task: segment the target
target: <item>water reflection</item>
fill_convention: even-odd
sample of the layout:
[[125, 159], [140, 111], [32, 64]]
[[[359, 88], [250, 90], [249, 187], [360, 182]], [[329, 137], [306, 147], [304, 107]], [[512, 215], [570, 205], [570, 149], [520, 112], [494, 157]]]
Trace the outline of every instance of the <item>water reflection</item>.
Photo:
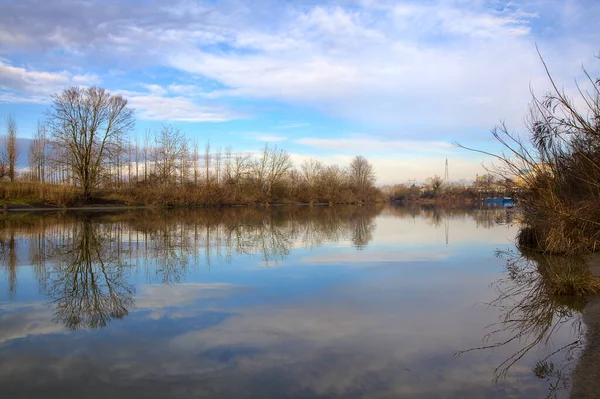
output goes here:
[[15, 236], [15, 232], [11, 230], [8, 233], [8, 238], [4, 240], [0, 240], [0, 256], [5, 267], [8, 271], [9, 289], [9, 295], [11, 298], [15, 295], [17, 287], [17, 269], [16, 267], [18, 263], [16, 243]]
[[[524, 359], [527, 355], [537, 356], [537, 361], [531, 372], [538, 378], [548, 382], [548, 398], [556, 398], [571, 390], [571, 398], [595, 398], [600, 390], [600, 384], [596, 377], [589, 379], [589, 372], [595, 368], [583, 363], [599, 359], [600, 311], [598, 300], [579, 296], [556, 296], [556, 281], [561, 278], [576, 279], [580, 277], [588, 278], [589, 271], [583, 258], [567, 258], [522, 251], [515, 251], [499, 251], [497, 255], [506, 260], [506, 277], [493, 284], [500, 295], [488, 305], [499, 310], [500, 321], [487, 327], [490, 331], [483, 338], [485, 345], [457, 353], [461, 355], [471, 351], [492, 349], [518, 343], [517, 350], [499, 364], [495, 371], [494, 380], [506, 378], [511, 368]], [[559, 344], [554, 340], [561, 330], [566, 333], [567, 339]]]
[[4, 219], [6, 238], [0, 241], [0, 254], [8, 274], [10, 294], [13, 298], [17, 290], [17, 266], [19, 262], [16, 236], [27, 238], [22, 244], [28, 246], [28, 258], [22, 262], [33, 265], [40, 289], [50, 298], [55, 307], [55, 319], [71, 329], [103, 327], [112, 319], [125, 317], [134, 305], [135, 288], [128, 282], [128, 275], [133, 271], [154, 272], [147, 279], [165, 284], [181, 283], [192, 267], [198, 267], [203, 261], [208, 268], [216, 260], [230, 263], [233, 255], [259, 256], [267, 267], [285, 259], [295, 245], [317, 247], [326, 242], [335, 242], [348, 238], [357, 249], [364, 249], [372, 238], [375, 216], [381, 212], [383, 206], [364, 206], [360, 207], [283, 208], [272, 211], [256, 208], [164, 212], [148, 210], [113, 213], [62, 213], [13, 217]]
[[125, 265], [121, 259], [118, 249], [111, 245], [107, 236], [103, 235], [99, 226], [93, 223], [89, 217], [83, 217], [70, 229], [68, 238], [63, 237], [50, 243], [49, 253], [36, 256], [46, 259], [52, 259], [51, 269], [41, 282], [47, 289], [47, 293], [55, 306], [55, 319], [71, 329], [104, 327], [110, 320], [124, 318], [134, 304], [135, 289], [128, 282]]
[[[9, 293], [12, 298], [18, 290], [17, 267], [19, 263], [32, 265], [40, 288], [56, 306], [56, 319], [72, 329], [103, 327], [112, 319], [125, 317], [134, 305], [135, 288], [127, 281], [130, 273], [145, 273], [148, 281], [169, 284], [181, 283], [192, 270], [203, 264], [209, 268], [215, 261], [230, 263], [234, 255], [258, 256], [265, 266], [272, 266], [284, 260], [294, 247], [316, 248], [328, 243], [347, 240], [358, 250], [364, 250], [373, 238], [375, 219], [383, 210], [395, 216], [423, 219], [436, 228], [443, 226], [441, 221], [456, 218], [474, 218], [477, 225], [490, 229], [499, 217], [504, 217], [505, 211], [496, 209], [484, 209], [474, 212], [463, 207], [443, 208], [432, 206], [388, 207], [374, 205], [370, 206], [304, 207], [215, 209], [207, 210], [176, 210], [165, 212], [154, 210], [115, 212], [91, 212], [83, 213], [61, 212], [38, 215], [15, 215], [2, 218], [3, 234], [0, 243], [0, 253], [9, 282]], [[446, 221], [446, 243], [450, 232]], [[20, 260], [18, 253], [28, 255]], [[20, 252], [18, 245], [25, 247]]]
[[14, 294], [11, 301], [3, 290], [0, 296], [0, 385], [0, 397], [73, 397], [74, 393], [102, 397], [188, 397], [191, 393], [212, 397], [338, 397], [351, 398], [374, 397], [471, 397], [504, 398], [509, 390], [515, 398], [531, 398], [546, 387], [530, 371], [513, 381], [490, 385], [491, 365], [508, 352], [500, 349], [494, 357], [472, 355], [455, 359], [451, 356], [458, 347], [468, 347], [479, 339], [481, 318], [490, 323], [494, 316], [472, 309], [472, 302], [493, 294], [485, 285], [498, 276], [501, 265], [491, 251], [515, 233], [510, 227], [497, 228], [496, 220], [507, 218], [504, 210], [422, 207], [356, 206], [352, 207], [288, 207], [194, 210], [63, 213], [11, 216], [1, 220], [2, 269]]

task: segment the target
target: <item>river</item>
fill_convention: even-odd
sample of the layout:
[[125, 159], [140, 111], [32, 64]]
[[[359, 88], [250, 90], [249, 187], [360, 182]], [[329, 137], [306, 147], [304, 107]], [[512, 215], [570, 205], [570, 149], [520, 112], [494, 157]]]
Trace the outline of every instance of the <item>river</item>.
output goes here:
[[599, 328], [597, 299], [558, 301], [544, 294], [543, 282], [534, 265], [524, 261], [512, 243], [518, 228], [509, 211], [502, 208], [457, 208], [426, 206], [369, 205], [363, 206], [240, 208], [185, 210], [138, 210], [10, 214], [2, 218], [0, 237], [0, 398], [189, 398], [528, 398], [593, 397], [593, 365], [599, 357], [589, 349], [592, 328]]

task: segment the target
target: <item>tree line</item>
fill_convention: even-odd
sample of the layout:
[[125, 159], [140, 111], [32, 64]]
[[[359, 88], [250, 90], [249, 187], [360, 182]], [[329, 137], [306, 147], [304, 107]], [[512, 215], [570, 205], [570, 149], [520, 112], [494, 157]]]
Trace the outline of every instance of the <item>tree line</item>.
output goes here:
[[[234, 152], [231, 147], [212, 149], [210, 141], [201, 147], [197, 143], [190, 141], [180, 129], [170, 125], [164, 125], [156, 131], [146, 131], [141, 143], [139, 139], [131, 140], [130, 135], [135, 127], [135, 115], [126, 98], [97, 87], [85, 88], [71, 87], [53, 96], [51, 105], [44, 121], [39, 122], [29, 152], [29, 170], [19, 175], [20, 182], [36, 183], [17, 190], [4, 186], [3, 197], [8, 200], [16, 196], [39, 197], [41, 201], [60, 202], [93, 201], [101, 197], [129, 203], [153, 203], [165, 205], [207, 205], [297, 202], [310, 203], [344, 203], [382, 200], [383, 196], [375, 186], [376, 178], [372, 164], [363, 156], [356, 156], [348, 167], [324, 164], [312, 158], [303, 161], [298, 168], [286, 150], [267, 144], [257, 153]], [[3, 155], [0, 159], [0, 177], [15, 183], [17, 179], [15, 161], [19, 152], [16, 146], [17, 125], [14, 116], [8, 115]], [[66, 196], [52, 198], [52, 190], [58, 186], [70, 188]]]

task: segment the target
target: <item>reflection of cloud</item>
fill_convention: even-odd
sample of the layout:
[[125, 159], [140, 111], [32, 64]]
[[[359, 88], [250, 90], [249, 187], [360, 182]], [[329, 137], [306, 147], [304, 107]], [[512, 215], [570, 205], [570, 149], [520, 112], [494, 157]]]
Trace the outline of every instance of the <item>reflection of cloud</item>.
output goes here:
[[152, 309], [179, 306], [191, 305], [197, 300], [203, 298], [222, 298], [230, 296], [234, 291], [242, 289], [240, 287], [224, 283], [187, 283], [189, 284], [167, 285], [152, 285], [140, 287], [142, 292], [136, 301], [138, 309], [148, 308]]
[[[487, 276], [460, 276], [461, 286], [478, 287], [469, 290], [469, 295], [447, 295], [447, 276], [429, 277], [431, 294], [410, 287], [415, 281], [404, 281], [406, 276], [400, 272], [393, 275], [371, 275], [365, 279], [329, 287], [325, 292], [313, 292], [301, 300], [271, 302], [239, 307], [227, 315], [204, 311], [202, 301], [194, 302], [194, 293], [211, 295], [231, 290], [227, 284], [191, 284], [183, 287], [183, 296], [169, 301], [169, 295], [177, 292], [177, 287], [145, 287], [137, 303], [144, 303], [146, 296], [155, 298], [157, 307], [180, 304], [181, 317], [158, 324], [153, 320], [132, 317], [126, 320], [132, 331], [105, 329], [103, 335], [89, 333], [62, 337], [39, 337], [26, 345], [0, 348], [0, 394], [14, 394], [10, 389], [20, 389], [21, 394], [64, 388], [76, 393], [92, 382], [98, 396], [112, 396], [134, 386], [139, 397], [156, 396], [185, 397], [191, 392], [212, 397], [230, 397], [249, 396], [267, 398], [296, 397], [363, 397], [367, 395], [410, 398], [434, 397], [442, 392], [446, 398], [480, 397], [505, 397], [508, 391], [516, 398], [529, 398], [541, 392], [543, 382], [536, 381], [526, 367], [515, 371], [517, 379], [490, 385], [494, 359], [479, 354], [454, 360], [451, 356], [455, 348], [479, 341], [480, 326], [496, 316], [472, 308], [473, 299], [488, 295]], [[94, 384], [99, 381], [111, 381], [111, 384]], [[144, 306], [155, 306], [147, 301]]]
[[0, 344], [1, 344], [17, 339], [32, 336], [57, 333], [66, 331], [64, 327], [58, 324], [53, 322], [53, 315], [49, 308], [44, 304], [39, 303], [37, 304], [28, 304], [13, 306], [5, 313], [0, 313]]
[[302, 263], [325, 263], [348, 264], [360, 264], [360, 266], [367, 266], [383, 262], [410, 262], [433, 261], [438, 261], [446, 259], [453, 255], [445, 251], [431, 251], [415, 249], [390, 249], [378, 250], [376, 249], [372, 251], [356, 251], [341, 253], [343, 252], [332, 252], [321, 255], [307, 257], [302, 259]]

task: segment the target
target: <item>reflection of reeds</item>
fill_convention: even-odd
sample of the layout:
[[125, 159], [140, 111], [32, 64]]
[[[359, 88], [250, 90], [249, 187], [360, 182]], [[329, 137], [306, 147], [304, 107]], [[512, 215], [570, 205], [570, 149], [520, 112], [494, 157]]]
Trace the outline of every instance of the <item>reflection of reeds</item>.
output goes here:
[[[495, 380], [506, 377], [510, 368], [532, 350], [543, 348], [550, 354], [539, 360], [533, 371], [535, 375], [541, 378], [554, 378], [556, 382], [550, 382], [551, 394], [567, 385], [568, 377], [564, 371], [568, 364], [557, 365], [549, 360], [559, 353], [563, 353], [567, 362], [573, 360], [573, 353], [581, 349], [583, 330], [581, 319], [581, 313], [587, 302], [586, 297], [557, 295], [561, 293], [585, 292], [582, 281], [590, 277], [582, 259], [572, 258], [563, 258], [538, 254], [519, 254], [510, 251], [498, 252], [498, 256], [507, 258], [506, 268], [507, 277], [493, 284], [499, 293], [498, 297], [487, 305], [500, 311], [500, 321], [489, 326], [490, 331], [482, 338], [486, 345], [456, 353], [460, 354], [476, 350], [497, 348], [512, 343], [520, 343], [521, 347], [495, 368]], [[573, 340], [560, 348], [552, 348], [552, 338], [563, 326], [570, 326]], [[496, 342], [487, 344], [498, 337]]]

